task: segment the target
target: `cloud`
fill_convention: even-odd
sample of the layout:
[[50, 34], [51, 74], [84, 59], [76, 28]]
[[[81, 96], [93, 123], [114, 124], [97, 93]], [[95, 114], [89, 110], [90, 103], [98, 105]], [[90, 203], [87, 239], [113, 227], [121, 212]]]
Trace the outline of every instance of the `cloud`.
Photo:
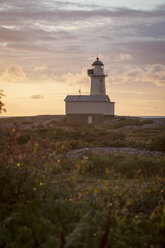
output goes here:
[[73, 7], [77, 9], [80, 8], [80, 9], [85, 8], [92, 8], [92, 9], [96, 7], [96, 8], [101, 6], [100, 5], [92, 3], [91, 4], [76, 2], [78, 3], [71, 1], [51, 1], [53, 0], [41, 1], [38, 5], [38, 1], [36, 0], [30, 0], [27, 2], [23, 2], [19, 0], [15, 0], [14, 5], [12, 0], [0, 0], [2, 1], [1, 6], [2, 10], [5, 9], [9, 9], [11, 8], [15, 10], [19, 10], [23, 8], [30, 9], [42, 8], [43, 9], [47, 8], [51, 9], [64, 8], [66, 7], [68, 10], [68, 6], [69, 8], [73, 8]]
[[[110, 42], [106, 41], [105, 43], [103, 40], [104, 47], [102, 51], [105, 60], [105, 56], [106, 58], [106, 64], [110, 64], [112, 66], [118, 66], [118, 64], [124, 64], [126, 63], [132, 65], [138, 65], [155, 64], [165, 64], [165, 58], [164, 54], [165, 48], [165, 40], [143, 40], [143, 38], [138, 38], [137, 36], [137, 40], [132, 41], [128, 40], [118, 41], [118, 40]], [[129, 54], [133, 57], [132, 58], [131, 60], [121, 60], [120, 54]], [[124, 59], [125, 56], [122, 55]]]
[[[143, 83], [151, 84], [160, 87], [164, 87], [165, 85], [165, 65], [161, 64], [145, 65], [140, 65], [126, 64], [124, 65], [122, 64], [117, 66], [113, 66], [109, 71], [109, 75], [110, 75], [107, 79], [110, 83], [122, 85], [123, 84], [133, 84], [139, 87], [139, 85], [143, 86]], [[66, 85], [82, 87], [86, 87], [90, 88], [90, 83], [91, 79], [87, 75], [87, 71], [90, 67], [91, 66], [87, 67], [89, 68], [85, 67], [79, 72], [73, 72], [65, 73], [61, 75], [60, 74], [56, 75], [56, 74], [48, 71], [43, 74], [39, 74], [37, 78], [36, 82], [45, 82], [60, 83]], [[123, 54], [123, 57], [127, 58], [127, 56]]]
[[45, 71], [47, 68], [46, 66], [37, 66], [32, 70], [35, 72]]
[[38, 27], [21, 27], [21, 25], [19, 25], [19, 28], [14, 28], [16, 27], [11, 28], [7, 27], [0, 27], [0, 42], [26, 42], [24, 41], [32, 42], [33, 40], [38, 41], [50, 41], [55, 40], [75, 38], [70, 34], [66, 31], [62, 30], [45, 30]]
[[164, 64], [165, 62], [165, 58], [164, 54], [165, 48], [165, 40], [151, 40], [145, 41], [145, 39], [143, 40], [131, 42], [123, 42], [123, 49], [125, 46], [125, 49], [129, 50], [132, 55], [133, 53], [134, 60], [135, 58], [136, 63], [141, 63], [146, 64], [144, 63], [155, 64]]
[[[118, 66], [114, 68], [113, 68], [109, 71], [110, 77], [106, 80], [113, 84], [120, 84], [118, 85], [125, 84], [134, 84], [138, 87], [144, 83], [150, 84], [154, 84], [156, 86], [161, 87], [165, 87], [165, 65], [159, 64], [153, 64], [155, 65], [137, 66], [132, 65]], [[59, 81], [69, 85], [76, 85], [80, 86], [80, 87], [84, 85], [86, 88], [87, 84], [90, 88], [90, 79], [87, 75], [87, 68], [85, 68], [79, 73], [67, 73], [65, 74], [61, 77], [57, 78], [57, 81]]]
[[62, 76], [60, 80], [69, 85], [79, 85], [81, 88], [81, 85], [85, 84], [89, 82], [90, 82], [90, 78], [87, 75], [87, 68], [85, 68], [79, 73], [67, 73]]
[[[60, 21], [64, 22], [73, 21], [75, 22], [81, 20], [85, 20], [93, 18], [122, 18], [126, 19], [130, 18], [130, 19], [145, 18], [145, 19], [152, 18], [156, 18], [163, 17], [165, 13], [165, 8], [157, 8], [150, 11], [146, 11], [138, 9], [131, 9], [122, 7], [120, 8], [109, 8], [111, 7], [104, 8], [100, 8], [96, 8], [89, 10], [84, 8], [82, 9], [73, 9], [63, 8], [63, 9], [50, 6], [45, 7], [35, 4], [37, 5], [31, 6], [29, 5], [26, 9], [24, 4], [24, 7], [20, 8], [10, 8], [6, 10], [1, 11], [0, 20], [2, 24], [6, 21], [9, 24], [17, 23], [21, 20], [33, 22], [36, 21], [40, 22], [45, 20], [48, 22]], [[7, 17], [11, 17], [8, 20]]]
[[36, 100], [45, 98], [43, 96], [43, 95], [36, 94], [38, 95], [33, 95], [29, 98], [33, 99], [37, 99]]
[[[0, 33], [0, 39], [2, 46], [0, 48], [0, 56], [3, 57], [7, 64], [7, 57], [14, 63], [22, 64], [26, 70], [32, 82], [43, 81], [57, 81], [64, 82], [68, 84], [83, 84], [90, 81], [86, 74], [86, 68], [84, 72], [80, 70], [85, 67], [88, 62], [87, 59], [95, 55], [97, 47], [102, 54], [106, 65], [111, 67], [123, 65], [127, 65], [134, 66], [134, 70], [129, 67], [129, 75], [124, 75], [129, 80], [138, 73], [142, 73], [142, 65], [146, 66], [148, 64], [152, 65], [165, 63], [165, 59], [164, 52], [165, 48], [164, 27], [165, 23], [163, 19], [165, 12], [165, 5], [148, 10], [125, 8], [111, 8], [110, 3], [106, 3], [107, 7], [103, 4], [94, 5], [93, 8], [84, 2], [82, 7], [82, 2], [64, 1], [51, 1], [53, 0], [43, 1], [29, 0], [28, 2], [19, 0], [5, 0], [1, 6], [0, 11], [0, 20], [1, 24]], [[158, 78], [157, 85], [162, 84], [163, 81]], [[115, 72], [120, 72], [122, 68], [117, 68]], [[11, 77], [5, 76], [11, 82]], [[80, 73], [74, 73], [74, 71], [80, 71]], [[0, 66], [4, 64], [0, 61]]]
[[[103, 55], [112, 54], [116, 58], [117, 54], [122, 54], [118, 59], [120, 63], [125, 62], [140, 63], [144, 61], [147, 63], [161, 63], [165, 62], [165, 58], [163, 52], [164, 46], [159, 43], [164, 43], [164, 21], [165, 9], [164, 5], [160, 6], [151, 10], [146, 10], [126, 8], [112, 8], [109, 3], [105, 6], [100, 4], [92, 6], [91, 10], [89, 4], [76, 3], [71, 1], [46, 1], [45, 3], [31, 0], [28, 3], [17, 0], [13, 1], [7, 0], [1, 5], [0, 16], [1, 27], [0, 30], [0, 40], [4, 45], [3, 50], [9, 57], [11, 53], [24, 53], [27, 57], [31, 56], [35, 59], [39, 57], [48, 61], [53, 54], [61, 56], [72, 56], [72, 60], [68, 61], [74, 65], [80, 55], [85, 57], [92, 56], [93, 51], [98, 47], [102, 51]], [[131, 54], [132, 60], [125, 54]], [[76, 5], [80, 8], [75, 8]], [[49, 55], [45, 56], [46, 52]], [[65, 66], [67, 62], [65, 59]]]
[[26, 79], [26, 75], [22, 69], [21, 67], [13, 65], [10, 66], [2, 73], [0, 77], [0, 81], [12, 82], [16, 82], [23, 81]]
[[153, 64], [155, 65], [137, 66], [132, 66], [128, 65], [123, 67], [119, 67], [111, 71], [111, 82], [114, 84], [136, 84], [136, 86], [141, 85], [142, 87], [143, 83], [151, 84], [155, 84], [157, 86], [161, 87], [165, 87], [165, 65], [159, 64]]
[[123, 61], [128, 60], [130, 60], [128, 61], [132, 60], [132, 55], [131, 55], [127, 53], [122, 53], [124, 54], [118, 54], [120, 55], [116, 58], [122, 61], [125, 60]]

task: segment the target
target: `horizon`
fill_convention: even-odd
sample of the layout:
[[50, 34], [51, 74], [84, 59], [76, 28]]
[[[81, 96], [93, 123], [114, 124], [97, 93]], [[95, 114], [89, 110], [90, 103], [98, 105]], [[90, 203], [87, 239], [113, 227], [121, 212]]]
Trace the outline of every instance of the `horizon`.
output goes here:
[[[15, 118], [20, 117], [26, 117], [24, 118], [29, 117], [38, 117], [42, 116], [40, 117], [45, 116], [67, 116], [64, 114], [58, 115], [54, 114], [50, 115], [52, 114], [44, 114], [40, 115], [27, 115], [21, 116], [23, 115], [17, 116], [19, 115], [15, 116], [14, 115], [12, 116], [0, 116], [0, 118], [12, 118], [17, 117]], [[114, 117], [122, 117], [135, 118], [133, 117], [137, 118], [135, 117], [144, 118], [165, 118], [165, 115], [163, 116], [164, 115], [160, 116], [133, 116], [119, 115], [114, 115]]]
[[104, 0], [99, 1], [89, 0], [56, 1], [50, 0], [46, 2], [30, 1], [28, 3], [17, 0], [2, 0], [0, 11], [0, 88], [6, 96], [2, 98], [7, 111], [6, 113], [1, 113], [0, 117], [32, 116], [41, 115], [65, 115], [65, 107], [64, 98], [68, 95], [78, 95], [80, 88], [82, 94], [89, 94], [90, 90], [90, 79], [87, 75], [87, 69], [91, 69], [91, 65], [98, 55], [105, 66], [105, 70], [109, 70], [109, 75], [106, 79], [106, 92], [112, 101], [116, 102], [115, 107], [115, 115], [122, 116], [160, 116], [165, 117], [165, 101], [164, 97], [165, 91], [165, 33], [164, 29], [165, 23], [164, 17], [165, 13], [165, 0], [140, 1], [120, 0], [108, 2]]

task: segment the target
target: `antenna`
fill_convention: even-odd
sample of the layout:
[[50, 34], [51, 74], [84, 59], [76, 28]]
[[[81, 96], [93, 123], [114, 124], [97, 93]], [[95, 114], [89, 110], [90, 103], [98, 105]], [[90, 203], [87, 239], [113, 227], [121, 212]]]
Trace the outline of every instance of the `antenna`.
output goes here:
[[98, 56], [98, 47], [97, 49], [97, 58]]

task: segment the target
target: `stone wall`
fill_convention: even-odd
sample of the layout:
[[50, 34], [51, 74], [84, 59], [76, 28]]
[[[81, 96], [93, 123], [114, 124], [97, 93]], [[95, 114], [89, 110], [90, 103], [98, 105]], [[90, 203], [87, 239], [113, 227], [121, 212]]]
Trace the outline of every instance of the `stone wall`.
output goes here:
[[[83, 124], [81, 123], [88, 124], [93, 124], [102, 123], [104, 120], [104, 115], [102, 114], [67, 114], [66, 117], [66, 122], [69, 123], [78, 123]], [[89, 123], [90, 121], [91, 123]], [[91, 121], [92, 119], [92, 122]]]

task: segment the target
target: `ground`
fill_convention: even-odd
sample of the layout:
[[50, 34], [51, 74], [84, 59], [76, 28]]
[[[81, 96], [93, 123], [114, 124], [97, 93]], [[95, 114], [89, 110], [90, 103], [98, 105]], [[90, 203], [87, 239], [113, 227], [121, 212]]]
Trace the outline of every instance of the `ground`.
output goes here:
[[[0, 247], [60, 247], [78, 248], [83, 247], [106, 248], [131, 247], [164, 247], [165, 241], [164, 235], [165, 229], [165, 139], [165, 119], [148, 119], [121, 117], [117, 117], [100, 125], [94, 126], [87, 126], [66, 124], [63, 116], [41, 116], [37, 117], [28, 117], [0, 119], [0, 227]], [[150, 155], [146, 156], [142, 153], [124, 153], [122, 149], [144, 151]], [[77, 149], [87, 149], [77, 157], [70, 156]], [[101, 152], [113, 147], [118, 152]], [[100, 152], [92, 152], [102, 147]]]

